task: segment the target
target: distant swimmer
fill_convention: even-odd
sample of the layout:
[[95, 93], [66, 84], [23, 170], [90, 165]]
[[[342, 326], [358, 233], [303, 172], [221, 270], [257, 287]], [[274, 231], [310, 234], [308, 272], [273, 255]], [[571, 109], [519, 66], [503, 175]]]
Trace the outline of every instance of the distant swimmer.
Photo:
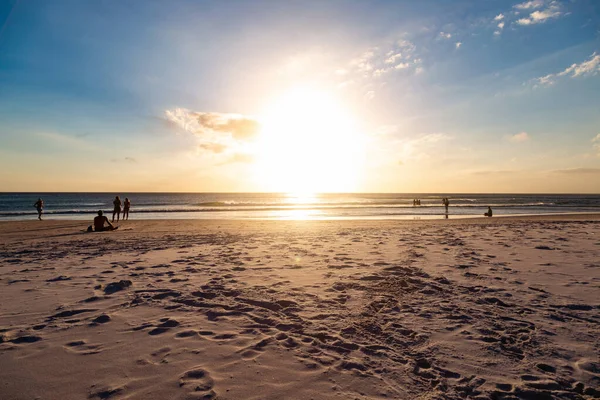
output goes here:
[[130, 200], [126, 197], [124, 201], [123, 208], [123, 218], [124, 220], [128, 220], [129, 211], [131, 204]]
[[38, 219], [41, 220], [42, 220], [41, 216], [42, 216], [44, 204], [43, 200], [41, 198], [37, 198], [39, 199], [35, 202], [33, 206], [37, 209], [38, 215]]
[[484, 212], [484, 216], [488, 217], [492, 217], [493, 215], [493, 213], [491, 207], [488, 206], [488, 210], [485, 214]]
[[[95, 232], [106, 231], [110, 231], [118, 229], [118, 227], [113, 226], [106, 216], [104, 216], [102, 210], [98, 210], [98, 214], [94, 219], [93, 224]], [[104, 226], [106, 222], [109, 226]], [[90, 230], [91, 226], [88, 230], [89, 232]]]
[[114, 207], [112, 217], [112, 222], [114, 222], [115, 217], [115, 213], [117, 216], [117, 222], [118, 222], [120, 218], [121, 208], [121, 204], [122, 204], [120, 199], [119, 196], [116, 196], [114, 201], [113, 202]]

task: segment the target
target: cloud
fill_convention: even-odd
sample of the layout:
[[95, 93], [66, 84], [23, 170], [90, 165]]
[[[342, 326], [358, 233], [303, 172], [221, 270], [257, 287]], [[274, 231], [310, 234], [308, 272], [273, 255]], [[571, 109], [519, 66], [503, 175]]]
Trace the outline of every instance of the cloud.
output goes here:
[[[182, 108], [176, 108], [165, 112], [166, 120], [170, 123], [196, 136], [199, 142], [198, 148], [199, 150], [218, 155], [220, 159], [227, 158], [225, 163], [234, 162], [240, 162], [241, 158], [230, 155], [237, 152], [242, 149], [257, 136], [260, 130], [260, 123], [253, 118], [239, 114], [210, 112], [197, 112]], [[236, 161], [231, 161], [233, 157]]]
[[[560, 3], [556, 1], [551, 1], [545, 9], [541, 10], [537, 10], [530, 13], [528, 17], [517, 20], [516, 23], [523, 26], [537, 24], [546, 22], [548, 20], [557, 18], [565, 14], [562, 11]], [[528, 4], [533, 3], [537, 4], [540, 3], [541, 5], [529, 7], [530, 8], [540, 8], [545, 2], [538, 2], [531, 1], [523, 4]]]
[[422, 60], [416, 56], [416, 46], [409, 40], [402, 39], [393, 42], [385, 43], [367, 50], [354, 59], [350, 61], [348, 66], [337, 70], [344, 70], [346, 75], [351, 75], [355, 79], [350, 79], [346, 76], [345, 81], [354, 81], [362, 79], [379, 78], [395, 71], [413, 71], [418, 74]]
[[455, 44], [455, 48], [458, 49], [462, 46], [462, 42], [456, 42]]
[[167, 120], [174, 123], [185, 130], [197, 134], [202, 134], [210, 132], [217, 133], [229, 133], [234, 139], [241, 140], [247, 140], [251, 139], [257, 135], [260, 129], [260, 124], [254, 119], [237, 114], [210, 112], [195, 112], [182, 108], [177, 108], [173, 110], [167, 110], [165, 113]]
[[530, 140], [530, 138], [527, 132], [522, 132], [518, 133], [509, 137], [508, 139], [510, 142], [517, 143], [521, 143]]
[[541, 8], [544, 5], [545, 1], [543, 0], [530, 0], [532, 1], [528, 1], [512, 6], [516, 9], [521, 10], [525, 10]]
[[452, 38], [452, 34], [450, 33], [440, 32], [439, 37], [443, 39], [448, 39]]
[[216, 132], [230, 133], [235, 139], [244, 140], [250, 139], [254, 137], [258, 134], [261, 125], [255, 120], [234, 114], [212, 113], [204, 113], [195, 113], [200, 126], [206, 129], [210, 129]]
[[592, 139], [593, 147], [598, 153], [598, 156], [600, 156], [600, 133], [599, 133]]
[[503, 20], [505, 16], [503, 16], [505, 15], [501, 13], [497, 15], [494, 19], [494, 21], [499, 21]]
[[224, 152], [227, 148], [227, 146], [223, 144], [217, 143], [204, 143], [199, 145], [200, 148], [214, 153], [220, 153]]
[[569, 168], [571, 169], [554, 170], [553, 173], [563, 174], [574, 175], [591, 175], [600, 174], [600, 168]]
[[549, 86], [554, 84], [559, 79], [563, 77], [569, 77], [573, 78], [590, 76], [598, 74], [600, 71], [600, 55], [594, 52], [589, 59], [579, 64], [575, 63], [560, 72], [548, 75], [534, 79], [536, 85]]

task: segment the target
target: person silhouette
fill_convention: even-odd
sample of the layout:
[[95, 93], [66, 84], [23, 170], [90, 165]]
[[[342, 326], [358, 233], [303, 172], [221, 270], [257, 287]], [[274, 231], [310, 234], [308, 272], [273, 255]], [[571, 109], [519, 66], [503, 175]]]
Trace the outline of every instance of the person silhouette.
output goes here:
[[488, 217], [492, 217], [493, 213], [491, 207], [488, 206], [488, 210], [485, 214], [484, 212], [484, 216]]
[[[93, 223], [95, 232], [106, 231], [110, 231], [118, 229], [118, 227], [113, 226], [106, 216], [103, 215], [103, 211], [99, 210], [97, 215], [94, 219]], [[105, 223], [109, 224], [107, 225], [109, 226], [104, 226]], [[90, 229], [89, 227], [88, 230]]]
[[128, 220], [129, 211], [131, 204], [130, 200], [126, 197], [124, 201], [123, 208], [123, 218], [124, 220]]
[[114, 201], [113, 202], [114, 207], [112, 217], [112, 222], [114, 222], [115, 217], [115, 213], [117, 216], [117, 222], [118, 222], [120, 218], [121, 208], [121, 204], [122, 204], [120, 199], [119, 196], [116, 196]]
[[41, 216], [42, 216], [44, 204], [43, 200], [40, 198], [38, 198], [38, 199], [34, 204], [33, 206], [36, 207], [38, 214], [38, 219], [41, 220], [42, 220]]

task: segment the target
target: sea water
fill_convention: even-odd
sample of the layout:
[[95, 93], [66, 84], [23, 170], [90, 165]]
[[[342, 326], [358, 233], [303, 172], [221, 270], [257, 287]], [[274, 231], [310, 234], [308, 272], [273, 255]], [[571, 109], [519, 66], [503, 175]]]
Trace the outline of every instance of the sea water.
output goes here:
[[[123, 201], [127, 196], [131, 202], [130, 218], [135, 219], [431, 219], [446, 218], [446, 212], [441, 198], [449, 197], [450, 205], [447, 214], [449, 218], [482, 216], [488, 206], [492, 208], [495, 216], [504, 215], [527, 215], [565, 213], [600, 212], [600, 195], [576, 194], [468, 194], [424, 193], [345, 193], [323, 194], [245, 193], [0, 193], [0, 220], [37, 219], [37, 211], [33, 205], [39, 197], [44, 200], [44, 219], [67, 219], [90, 220], [101, 209], [110, 218], [112, 214], [112, 202], [117, 194]], [[420, 199], [420, 206], [413, 206], [413, 199]]]

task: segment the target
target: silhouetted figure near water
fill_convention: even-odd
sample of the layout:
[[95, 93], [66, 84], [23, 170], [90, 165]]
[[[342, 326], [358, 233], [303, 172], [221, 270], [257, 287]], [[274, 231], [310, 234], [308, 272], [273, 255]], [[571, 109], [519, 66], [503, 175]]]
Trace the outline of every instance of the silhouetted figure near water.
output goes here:
[[42, 216], [44, 204], [43, 200], [40, 198], [38, 198], [38, 199], [34, 204], [33, 206], [36, 207], [38, 214], [38, 219], [41, 220], [42, 220], [41, 216]]
[[[93, 226], [94, 224], [94, 229], [96, 232], [105, 231], [110, 231], [118, 229], [118, 227], [113, 226], [106, 216], [104, 216], [102, 210], [98, 210], [98, 214], [94, 219]], [[105, 222], [109, 226], [104, 226]]]
[[442, 201], [442, 203], [445, 207], [445, 212], [447, 215], [448, 211], [449, 203], [449, 199], [447, 198], [443, 198]]
[[488, 206], [488, 210], [485, 214], [484, 212], [484, 216], [488, 217], [492, 217], [493, 213], [491, 207]]
[[128, 220], [129, 211], [131, 204], [130, 200], [126, 197], [124, 201], [123, 208], [123, 218], [124, 220]]
[[117, 222], [118, 222], [120, 218], [121, 208], [121, 204], [122, 204], [120, 199], [119, 196], [116, 196], [114, 201], [113, 202], [114, 207], [112, 217], [112, 222], [114, 222], [115, 217], [115, 213], [117, 216]]

